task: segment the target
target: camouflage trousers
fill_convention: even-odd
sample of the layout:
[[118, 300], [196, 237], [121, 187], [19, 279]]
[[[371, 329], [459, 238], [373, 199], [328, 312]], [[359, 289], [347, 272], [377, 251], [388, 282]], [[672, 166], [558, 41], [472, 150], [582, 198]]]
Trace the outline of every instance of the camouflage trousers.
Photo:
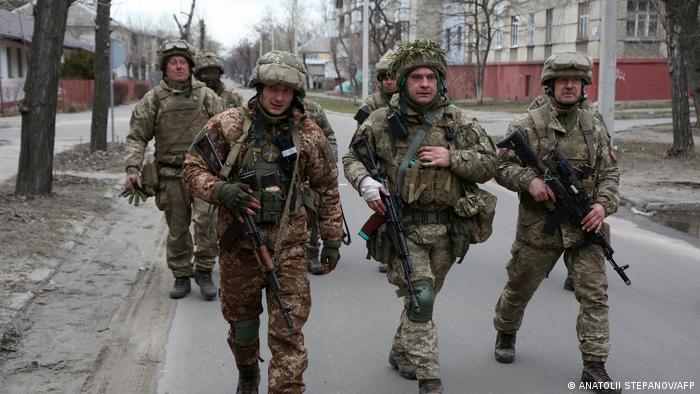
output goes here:
[[550, 272], [559, 258], [563, 254], [573, 278], [576, 298], [580, 305], [576, 327], [580, 350], [584, 361], [605, 361], [610, 351], [607, 294], [608, 283], [605, 268], [604, 256], [598, 247], [592, 245], [586, 246], [574, 252], [567, 248], [535, 248], [524, 240], [516, 239], [511, 250], [512, 257], [507, 265], [508, 281], [496, 305], [494, 323], [496, 330], [513, 334], [520, 328], [526, 306], [541, 282]]
[[[281, 250], [277, 265], [277, 273], [281, 286], [280, 294], [285, 306], [291, 309], [290, 314], [294, 327], [294, 332], [289, 331], [274, 297], [266, 291], [266, 309], [268, 313], [268, 345], [272, 355], [268, 370], [268, 393], [301, 393], [305, 391], [303, 376], [308, 364], [302, 329], [309, 316], [311, 303], [309, 282], [306, 274], [307, 270], [303, 244]], [[257, 363], [260, 355], [260, 344], [258, 334], [244, 344], [237, 340], [236, 323], [255, 321], [263, 311], [262, 300], [262, 291], [266, 288], [267, 280], [257, 262], [252, 250], [243, 248], [237, 243], [230, 252], [222, 250], [220, 255], [221, 291], [220, 296], [223, 316], [229, 324], [228, 342], [233, 354], [237, 365], [245, 366]]]
[[[427, 224], [408, 227], [406, 234], [409, 253], [413, 269], [412, 282], [421, 279], [430, 279], [433, 283], [433, 292], [437, 296], [444, 282], [445, 277], [455, 261], [450, 252], [449, 238], [447, 234], [447, 226], [438, 224]], [[411, 321], [408, 317], [408, 309], [410, 305], [410, 299], [407, 295], [404, 299], [404, 307], [401, 314], [400, 322], [393, 339], [392, 350], [405, 353], [407, 358], [416, 368], [417, 379], [431, 379], [440, 378], [439, 355], [437, 329], [433, 319], [427, 322], [419, 322]], [[402, 289], [406, 287], [403, 270], [399, 258], [394, 258], [389, 264], [387, 274], [389, 282]]]
[[[218, 251], [216, 232], [216, 212], [213, 213], [211, 226], [209, 218], [209, 204], [202, 200], [189, 194], [185, 189], [180, 178], [161, 178], [159, 184], [159, 190], [156, 196], [156, 204], [160, 210], [164, 212], [165, 219], [169, 229], [166, 247], [166, 258], [168, 267], [176, 278], [190, 276], [193, 270], [193, 265], [202, 270], [212, 270]], [[194, 245], [190, 229], [190, 223], [194, 223]]]

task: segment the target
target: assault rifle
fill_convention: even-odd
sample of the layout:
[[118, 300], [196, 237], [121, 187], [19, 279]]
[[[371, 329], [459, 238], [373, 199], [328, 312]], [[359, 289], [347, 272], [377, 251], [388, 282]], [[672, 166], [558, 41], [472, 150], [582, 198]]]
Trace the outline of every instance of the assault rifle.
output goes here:
[[[351, 148], [357, 158], [362, 162], [366, 169], [370, 172], [370, 176], [381, 183], [383, 188], [389, 192], [389, 196], [380, 192], [381, 199], [386, 207], [386, 213], [382, 221], [386, 224], [391, 237], [393, 241], [394, 250], [400, 259], [402, 268], [407, 286], [408, 294], [411, 300], [411, 308], [417, 313], [421, 311], [417, 300], [415, 291], [411, 282], [411, 275], [413, 271], [403, 225], [401, 219], [395, 197], [391, 194], [391, 190], [388, 178], [385, 172], [380, 174], [377, 166], [375, 157], [369, 143], [367, 135], [363, 134], [361, 138], [351, 144]], [[368, 223], [373, 221], [377, 224], [372, 231], [366, 230], [368, 236], [380, 223], [377, 223], [377, 214], [373, 214]]]
[[[262, 235], [257, 228], [251, 216], [245, 213], [240, 213], [244, 220], [242, 225], [236, 218], [225, 231], [218, 245], [223, 249], [230, 250], [233, 244], [237, 238], [244, 234], [249, 236], [253, 239], [255, 246], [254, 254], [257, 261], [262, 268], [267, 278], [267, 289], [274, 297], [290, 332], [294, 329], [293, 323], [290, 316], [291, 309], [284, 306], [280, 293], [281, 285], [277, 276], [273, 259]], [[199, 152], [201, 156], [205, 161], [211, 172], [219, 176], [223, 163], [211, 139], [206, 132], [204, 135], [194, 142], [194, 146]], [[228, 179], [221, 179], [228, 182]]]
[[[579, 169], [574, 168], [559, 150], [555, 150], [552, 158], [555, 164], [558, 176], [554, 176], [544, 165], [518, 132], [514, 132], [495, 146], [501, 148], [512, 149], [518, 157], [524, 164], [535, 168], [536, 172], [544, 179], [546, 185], [555, 193], [556, 199], [555, 203], [556, 209], [545, 225], [544, 233], [551, 236], [562, 222], [567, 219], [578, 226], [590, 211], [590, 203], [591, 197], [581, 185], [580, 180], [590, 174], [593, 170], [590, 166]], [[571, 246], [571, 250], [576, 250], [588, 244], [592, 244], [598, 246], [619, 276], [628, 286], [632, 283], [623, 270], [629, 269], [629, 265], [619, 266], [612, 257], [614, 252], [602, 231], [586, 231], [583, 239], [577, 241]]]

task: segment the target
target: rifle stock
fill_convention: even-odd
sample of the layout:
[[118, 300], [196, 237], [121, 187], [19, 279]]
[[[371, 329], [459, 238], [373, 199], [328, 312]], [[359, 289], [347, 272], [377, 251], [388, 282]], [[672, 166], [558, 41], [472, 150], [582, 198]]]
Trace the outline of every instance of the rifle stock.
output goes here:
[[[574, 173], [573, 167], [559, 150], [555, 151], [554, 160], [557, 166], [557, 171], [562, 177], [556, 176], [549, 171], [519, 133], [514, 132], [496, 145], [500, 148], [512, 149], [525, 165], [535, 168], [536, 172], [544, 179], [545, 183], [556, 194], [557, 218], [553, 223], [547, 223], [547, 228], [552, 228], [556, 221], [560, 221], [569, 218], [575, 225], [579, 225], [583, 219], [591, 210], [589, 206], [590, 197], [585, 190], [573, 182], [572, 177]], [[629, 265], [619, 266], [612, 257], [614, 252], [605, 235], [600, 231], [586, 231], [583, 239], [578, 241], [571, 246], [572, 250], [578, 249], [587, 244], [592, 244], [599, 247], [607, 260], [626, 285], [631, 285], [631, 281], [623, 270], [629, 269]], [[563, 216], [561, 210], [566, 211]]]

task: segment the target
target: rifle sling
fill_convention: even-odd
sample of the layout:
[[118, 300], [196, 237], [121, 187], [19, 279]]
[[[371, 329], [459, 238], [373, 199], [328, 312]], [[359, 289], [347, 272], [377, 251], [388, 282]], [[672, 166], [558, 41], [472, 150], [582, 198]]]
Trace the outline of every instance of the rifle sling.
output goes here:
[[218, 175], [223, 179], [229, 179], [230, 173], [235, 162], [242, 148], [242, 145], [249, 133], [252, 122], [245, 108], [241, 107], [240, 110], [240, 116], [243, 118], [242, 133], [235, 142], [226, 158]]

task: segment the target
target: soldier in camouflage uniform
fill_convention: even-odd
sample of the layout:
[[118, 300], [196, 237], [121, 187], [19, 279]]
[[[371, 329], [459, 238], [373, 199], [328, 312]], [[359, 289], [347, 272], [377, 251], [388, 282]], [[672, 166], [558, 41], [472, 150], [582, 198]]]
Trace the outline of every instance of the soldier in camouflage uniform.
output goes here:
[[[194, 49], [184, 40], [164, 40], [157, 51], [156, 66], [163, 71], [164, 77], [160, 84], [146, 94], [133, 110], [130, 122], [130, 132], [126, 139], [126, 165], [127, 179], [125, 184], [127, 191], [132, 190], [132, 184], [141, 184], [142, 180], [140, 174], [143, 164], [145, 149], [151, 139], [155, 138], [155, 163], [158, 175], [158, 184], [155, 198], [158, 209], [164, 212], [169, 231], [166, 248], [166, 257], [168, 266], [175, 278], [175, 284], [170, 293], [171, 298], [180, 299], [190, 292], [190, 277], [194, 276], [203, 297], [208, 300], [214, 300], [217, 292], [210, 275], [218, 252], [218, 248], [208, 212], [209, 204], [186, 192], [181, 181], [181, 170], [187, 150], [197, 134], [210, 117], [222, 111], [221, 100], [203, 83], [192, 79], [190, 71], [194, 65]], [[194, 246], [189, 225], [194, 222]], [[195, 270], [193, 274], [193, 255]]]
[[[548, 168], [555, 168], [547, 158], [548, 152], [556, 146], [573, 165], [589, 164], [595, 168], [593, 176], [584, 180], [583, 185], [593, 196], [591, 210], [579, 226], [564, 221], [553, 236], [544, 235], [543, 230], [554, 195], [532, 168], [522, 166], [513, 152], [506, 151], [496, 177], [499, 184], [519, 193], [520, 203], [516, 238], [511, 249], [512, 257], [507, 266], [508, 280], [496, 306], [494, 323], [497, 333], [495, 359], [503, 364], [514, 361], [516, 332], [520, 327], [526, 306], [542, 280], [546, 277], [562, 254], [572, 270], [576, 298], [581, 304], [576, 326], [583, 363], [582, 381], [610, 382], [605, 366], [609, 351], [609, 339], [607, 281], [604, 255], [597, 246], [589, 244], [575, 251], [570, 248], [573, 243], [583, 238], [585, 231], [596, 231], [604, 227], [604, 218], [616, 211], [619, 203], [619, 171], [614, 154], [610, 150], [604, 125], [591, 111], [580, 108], [584, 85], [592, 83], [591, 60], [581, 52], [565, 52], [553, 55], [545, 61], [540, 83], [546, 87], [548, 99], [545, 105], [529, 111], [509, 124], [509, 133], [520, 133]], [[620, 390], [601, 390], [597, 392], [614, 393]]]
[[[410, 280], [415, 290], [420, 310], [419, 314], [412, 308], [401, 263], [392, 249], [385, 253], [371, 252], [373, 258], [388, 264], [388, 281], [399, 288], [397, 294], [404, 297], [404, 306], [389, 356], [389, 362], [405, 378], [419, 380], [420, 394], [443, 392], [438, 357], [437, 331], [432, 314], [434, 301], [444, 282], [445, 277], [457, 258], [463, 257], [469, 244], [455, 239], [456, 208], [460, 202], [475, 196], [472, 191], [478, 183], [486, 182], [494, 176], [498, 160], [493, 144], [476, 119], [463, 110], [451, 105], [445, 96], [446, 55], [438, 44], [429, 40], [420, 40], [400, 46], [389, 70], [398, 77], [399, 93], [393, 96], [391, 102], [408, 132], [408, 136], [402, 136], [390, 129], [387, 119], [388, 108], [381, 108], [373, 112], [354, 135], [353, 142], [366, 135], [380, 165], [386, 170], [393, 194], [397, 195], [413, 270]], [[350, 151], [343, 158], [345, 176], [377, 214], [384, 215], [386, 209], [379, 194], [386, 193], [379, 182], [371, 178], [369, 172], [354, 152]], [[372, 235], [378, 239], [385, 239], [386, 232]]]
[[[305, 78], [303, 66], [294, 55], [283, 51], [271, 51], [259, 58], [249, 85], [257, 90], [257, 95], [243, 107], [231, 109], [211, 119], [201, 132], [211, 136], [220, 157], [231, 163], [230, 182], [222, 180], [211, 172], [196, 149], [191, 150], [185, 162], [183, 181], [189, 191], [212, 203], [220, 204], [218, 233], [221, 237], [225, 229], [244, 214], [251, 215], [270, 250], [281, 286], [280, 295], [290, 314], [294, 329], [290, 331], [272, 295], [266, 290], [266, 307], [269, 318], [268, 344], [272, 354], [269, 367], [268, 393], [302, 393], [305, 389], [303, 374], [308, 364], [302, 329], [309, 315], [311, 303], [304, 248], [307, 236], [305, 209], [299, 198], [303, 180], [308, 177], [309, 187], [319, 195], [318, 211], [320, 236], [323, 240], [322, 263], [332, 270], [338, 262], [342, 233], [342, 224], [338, 182], [338, 171], [330, 145], [322, 131], [304, 112], [303, 103]], [[256, 262], [253, 239], [245, 234], [236, 239], [231, 250], [220, 250], [221, 298], [223, 316], [230, 325], [228, 341], [239, 371], [238, 394], [258, 393], [260, 348], [259, 335], [259, 316], [262, 312], [262, 291], [267, 285], [266, 276]]]
[[221, 77], [224, 73], [223, 61], [213, 53], [209, 52], [198, 53], [195, 61], [196, 65], [194, 72], [195, 76], [199, 81], [203, 82], [219, 96], [223, 100], [224, 109], [239, 107], [243, 104], [243, 99], [237, 92], [227, 89], [221, 79]]
[[[319, 234], [317, 209], [319, 197], [305, 182], [302, 198], [307, 211], [307, 225], [309, 234], [306, 246], [306, 255], [308, 270], [315, 275], [320, 275], [330, 272], [320, 264], [319, 257], [319, 243], [320, 241]], [[321, 106], [317, 103], [311, 100], [305, 99], [304, 104], [306, 115], [320, 127], [330, 144], [333, 154], [333, 158], [336, 163], [338, 159], [337, 152], [337, 141], [333, 130]]]

